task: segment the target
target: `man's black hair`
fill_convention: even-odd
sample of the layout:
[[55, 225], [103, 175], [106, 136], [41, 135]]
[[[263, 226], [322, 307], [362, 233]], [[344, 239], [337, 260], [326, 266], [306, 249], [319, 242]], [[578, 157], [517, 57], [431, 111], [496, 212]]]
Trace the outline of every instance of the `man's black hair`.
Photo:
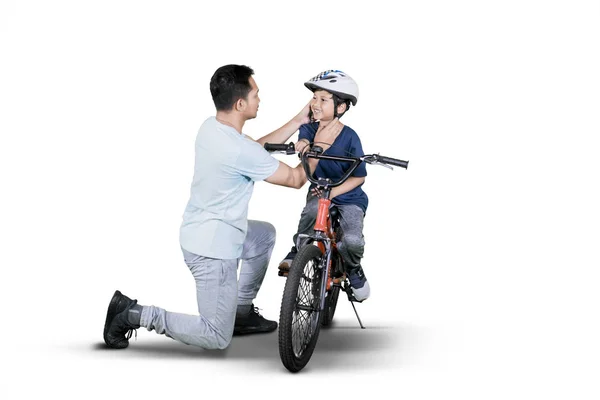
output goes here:
[[215, 106], [218, 111], [224, 111], [231, 110], [238, 99], [247, 99], [248, 94], [252, 89], [248, 79], [255, 73], [250, 67], [243, 65], [236, 65], [232, 64], [223, 66], [217, 69], [213, 75], [210, 82], [210, 90]]

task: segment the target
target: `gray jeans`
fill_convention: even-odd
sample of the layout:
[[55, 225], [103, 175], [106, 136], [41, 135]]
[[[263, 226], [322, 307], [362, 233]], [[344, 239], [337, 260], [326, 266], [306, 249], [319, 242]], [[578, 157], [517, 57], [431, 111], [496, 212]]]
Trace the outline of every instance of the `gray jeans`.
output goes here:
[[208, 349], [224, 349], [229, 345], [232, 338], [237, 305], [250, 305], [257, 294], [264, 278], [275, 242], [275, 229], [270, 223], [248, 220], [248, 229], [241, 256], [242, 264], [238, 283], [237, 276], [238, 259], [217, 259], [200, 256], [182, 249], [185, 261], [196, 282], [196, 290], [199, 315], [192, 315], [170, 312], [155, 306], [143, 306], [140, 325], [184, 343]]
[[[338, 240], [338, 249], [344, 260], [348, 268], [358, 268], [364, 253], [365, 242], [363, 232], [364, 213], [361, 207], [351, 204], [349, 205], [336, 205], [340, 214], [340, 230], [341, 236]], [[299, 234], [309, 234], [313, 233], [318, 209], [318, 197], [313, 196], [309, 191], [306, 204], [301, 214], [297, 232], [293, 238], [295, 245]]]

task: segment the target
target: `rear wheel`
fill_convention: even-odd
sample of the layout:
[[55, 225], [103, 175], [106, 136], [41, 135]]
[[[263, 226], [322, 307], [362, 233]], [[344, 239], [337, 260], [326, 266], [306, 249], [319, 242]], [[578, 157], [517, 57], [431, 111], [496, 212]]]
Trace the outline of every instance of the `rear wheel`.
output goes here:
[[316, 245], [306, 245], [299, 251], [291, 265], [285, 285], [280, 314], [279, 329], [279, 350], [281, 359], [285, 367], [292, 372], [300, 371], [309, 361], [315, 348], [320, 328], [322, 314], [320, 310], [321, 294], [321, 286], [323, 274], [323, 269], [319, 267], [321, 262], [322, 252]]

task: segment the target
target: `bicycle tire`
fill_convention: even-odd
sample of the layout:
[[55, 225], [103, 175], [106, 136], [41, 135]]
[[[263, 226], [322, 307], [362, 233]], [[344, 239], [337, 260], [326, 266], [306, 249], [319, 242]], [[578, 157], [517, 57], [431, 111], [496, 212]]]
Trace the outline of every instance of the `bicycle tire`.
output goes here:
[[330, 326], [333, 320], [338, 300], [341, 287], [337, 285], [333, 285], [330, 290], [327, 294], [327, 297], [325, 303], [325, 307], [322, 318], [322, 326]]
[[320, 309], [321, 295], [322, 269], [318, 268], [321, 261], [322, 253], [318, 247], [313, 245], [305, 245], [295, 257], [287, 277], [281, 304], [279, 327], [279, 350], [281, 361], [290, 372], [297, 372], [304, 368], [310, 359], [316, 345], [320, 329], [322, 313]]

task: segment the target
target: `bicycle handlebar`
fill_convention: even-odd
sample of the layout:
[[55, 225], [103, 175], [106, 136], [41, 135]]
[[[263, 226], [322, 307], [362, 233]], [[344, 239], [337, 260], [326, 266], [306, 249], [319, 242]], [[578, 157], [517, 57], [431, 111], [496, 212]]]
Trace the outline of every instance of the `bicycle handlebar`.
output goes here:
[[[318, 146], [319, 151], [312, 150], [304, 152], [301, 157], [304, 170], [308, 180], [315, 185], [326, 184], [331, 188], [338, 186], [345, 182], [360, 164], [363, 160], [359, 157], [352, 158], [348, 157], [332, 156], [322, 154], [322, 149]], [[332, 182], [327, 179], [323, 182], [319, 182], [324, 179], [314, 179], [310, 171], [309, 164], [307, 160], [309, 158], [347, 162], [353, 162], [351, 166], [341, 178], [338, 182]]]
[[265, 150], [270, 151], [268, 152], [279, 151], [285, 151], [287, 155], [288, 154], [294, 154], [295, 152], [295, 147], [293, 142], [288, 143], [290, 144], [283, 144], [265, 143], [264, 146]]
[[383, 163], [392, 165], [400, 167], [407, 169], [408, 165], [408, 161], [401, 160], [383, 156], [379, 155], [377, 155], [377, 157], [378, 161]]
[[[332, 187], [338, 186], [345, 182], [362, 162], [366, 162], [370, 164], [386, 164], [401, 167], [407, 169], [408, 165], [408, 161], [401, 160], [376, 154], [365, 155], [360, 157], [352, 157], [324, 155], [321, 147], [314, 145], [311, 149], [305, 152], [300, 155], [307, 178], [311, 183], [318, 185], [323, 184], [322, 179], [317, 179], [313, 178], [307, 161], [308, 158], [312, 158], [353, 163], [353, 164], [338, 182], [330, 182], [327, 178], [327, 186]], [[293, 141], [288, 144], [279, 144], [265, 143], [264, 148], [268, 151], [284, 151], [288, 154], [295, 154], [295, 147]]]

